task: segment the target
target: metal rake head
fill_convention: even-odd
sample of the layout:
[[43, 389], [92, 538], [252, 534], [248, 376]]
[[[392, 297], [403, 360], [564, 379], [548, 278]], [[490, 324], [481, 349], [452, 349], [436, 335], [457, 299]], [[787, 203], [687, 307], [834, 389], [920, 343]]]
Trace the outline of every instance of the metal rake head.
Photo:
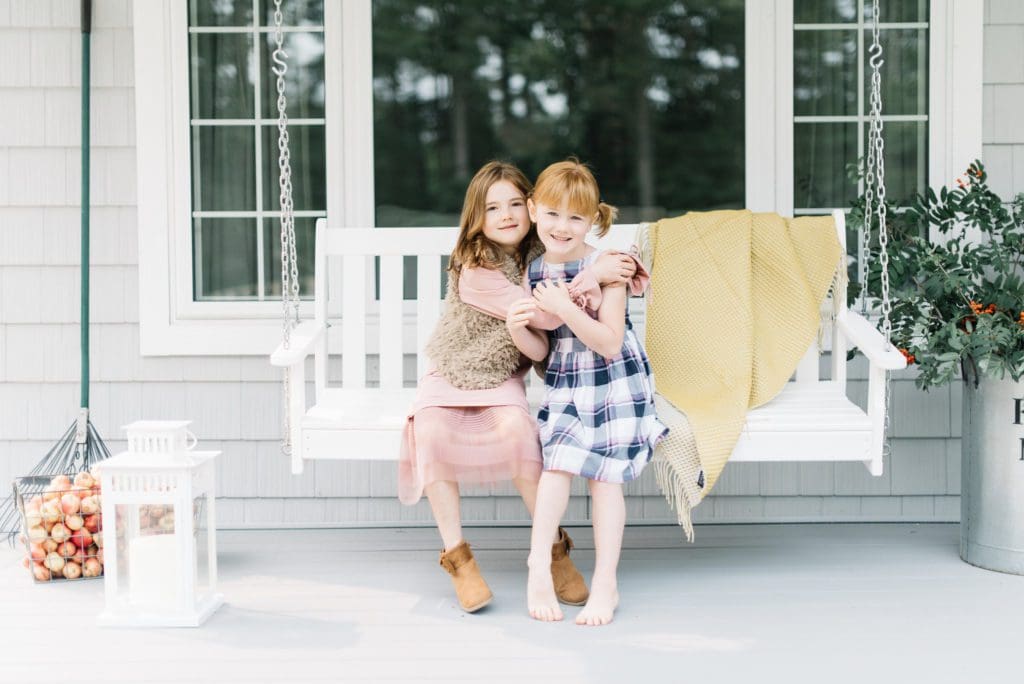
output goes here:
[[15, 479], [12, 484], [12, 495], [0, 502], [0, 534], [6, 533], [11, 544], [20, 530], [19, 520], [21, 512], [18, 506], [18, 498], [41, 493], [49, 481], [49, 476], [64, 474], [72, 476], [93, 466], [111, 455], [107, 447], [91, 422], [84, 416], [70, 426], [44, 457], [29, 473]]

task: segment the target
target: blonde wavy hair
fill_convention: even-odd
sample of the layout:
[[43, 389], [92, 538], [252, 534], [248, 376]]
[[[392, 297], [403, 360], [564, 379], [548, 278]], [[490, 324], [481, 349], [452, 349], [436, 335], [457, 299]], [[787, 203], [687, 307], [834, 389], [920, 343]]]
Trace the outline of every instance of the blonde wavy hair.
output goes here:
[[[467, 188], [460, 220], [460, 231], [447, 269], [456, 273], [463, 267], [477, 267], [498, 268], [502, 260], [502, 252], [499, 246], [485, 236], [483, 230], [485, 216], [487, 191], [497, 182], [507, 181], [522, 193], [524, 200], [530, 196], [532, 186], [526, 176], [514, 164], [495, 160], [487, 163], [479, 169], [470, 182]], [[520, 245], [517, 256], [521, 270], [526, 267], [527, 256], [538, 240], [536, 228], [532, 223]]]
[[563, 161], [552, 164], [545, 168], [537, 179], [533, 189], [533, 201], [558, 208], [567, 197], [569, 210], [585, 217], [593, 217], [592, 221], [597, 227], [597, 236], [603, 236], [608, 232], [618, 213], [616, 208], [600, 200], [600, 191], [595, 177], [587, 165], [573, 157]]

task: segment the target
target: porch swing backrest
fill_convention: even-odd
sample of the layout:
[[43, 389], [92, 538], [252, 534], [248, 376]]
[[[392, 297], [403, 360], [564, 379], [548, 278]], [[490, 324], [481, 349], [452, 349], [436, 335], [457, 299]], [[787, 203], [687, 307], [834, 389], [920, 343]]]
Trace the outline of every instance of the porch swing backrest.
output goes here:
[[[399, 455], [401, 430], [415, 395], [415, 380], [427, 369], [423, 349], [442, 312], [442, 258], [449, 255], [458, 234], [455, 228], [330, 228], [322, 218], [316, 224], [314, 317], [292, 330], [288, 349], [281, 347], [271, 356], [272, 364], [286, 368], [292, 388], [305, 386], [305, 358], [313, 354], [314, 402], [307, 407], [305, 392], [291, 391], [288, 404], [293, 472], [301, 472], [304, 459], [394, 459]], [[845, 285], [837, 290], [823, 312], [829, 324], [832, 351], [830, 380], [819, 378], [819, 341], [812, 342], [787, 387], [768, 404], [749, 413], [744, 432], [731, 461], [844, 460], [864, 462], [874, 475], [881, 474], [882, 433], [884, 410], [880, 395], [885, 369], [902, 367], [902, 355], [884, 348], [884, 339], [866, 320], [847, 308]], [[846, 397], [848, 340], [862, 350], [870, 362], [867, 412]], [[615, 225], [604, 238], [591, 240], [598, 248], [628, 249], [636, 237], [638, 225]], [[417, 297], [413, 300], [402, 299], [405, 283], [404, 258], [415, 258]], [[645, 300], [633, 297], [630, 302], [631, 317], [641, 339], [644, 332]], [[329, 382], [336, 369], [329, 361], [329, 352], [341, 351], [341, 385]], [[535, 410], [544, 388], [532, 373], [528, 394]], [[834, 213], [839, 242], [846, 246], [843, 212]], [[416, 368], [406, 368], [406, 357], [415, 354]]]

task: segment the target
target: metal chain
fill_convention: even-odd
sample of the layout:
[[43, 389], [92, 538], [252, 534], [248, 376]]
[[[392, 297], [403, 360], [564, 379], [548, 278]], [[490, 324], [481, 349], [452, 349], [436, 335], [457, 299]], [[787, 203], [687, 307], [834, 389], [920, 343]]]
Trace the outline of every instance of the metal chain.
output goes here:
[[[862, 284], [865, 294], [867, 287], [867, 259], [871, 225], [876, 215], [878, 224], [881, 291], [882, 329], [886, 351], [891, 350], [891, 311], [889, 271], [888, 238], [886, 196], [884, 169], [884, 149], [881, 92], [881, 78], [880, 69], [883, 64], [879, 24], [880, 17], [879, 0], [872, 0], [872, 43], [869, 49], [870, 55], [871, 79], [869, 129], [865, 187], [865, 223], [863, 248], [865, 257], [861, 264]], [[890, 373], [886, 372], [883, 402], [884, 410], [883, 439], [883, 458], [891, 453], [888, 435], [890, 425], [889, 406], [891, 396]], [[866, 293], [862, 300], [862, 307], [866, 307]]]
[[[290, 332], [299, 322], [299, 287], [291, 174], [286, 92], [287, 54], [283, 48], [283, 17], [280, 0], [274, 0], [274, 16], [276, 48], [272, 54], [274, 65], [270, 68], [276, 76], [278, 119], [278, 130], [280, 210], [282, 324], [283, 347], [287, 350], [290, 346]], [[291, 403], [291, 390], [288, 369], [284, 369], [283, 382], [284, 393], [282, 450], [289, 455], [291, 450], [291, 430], [289, 410]]]
[[[891, 343], [891, 308], [888, 263], [888, 239], [884, 155], [880, 68], [884, 62], [879, 37], [879, 0], [873, 0], [873, 18], [871, 56], [869, 61], [872, 69], [870, 102], [871, 108], [868, 144], [869, 149], [868, 178], [865, 194], [867, 198], [873, 188], [876, 197], [879, 237], [879, 251], [881, 271], [882, 331], [889, 350]], [[872, 215], [866, 213], [866, 221]]]

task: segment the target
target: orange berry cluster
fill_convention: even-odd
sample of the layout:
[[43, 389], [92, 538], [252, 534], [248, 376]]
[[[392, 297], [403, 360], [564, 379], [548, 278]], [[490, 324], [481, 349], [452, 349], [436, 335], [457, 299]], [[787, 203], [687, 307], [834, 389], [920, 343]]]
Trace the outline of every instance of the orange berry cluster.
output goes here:
[[995, 304], [989, 304], [985, 306], [973, 300], [972, 299], [969, 303], [970, 308], [974, 314], [993, 314], [997, 311]]
[[[969, 167], [965, 172], [968, 177], [973, 176], [977, 177], [980, 181], [982, 178], [982, 173], [981, 169], [973, 169]], [[965, 188], [967, 185], [962, 177], [956, 177], [956, 183], [959, 188]]]

